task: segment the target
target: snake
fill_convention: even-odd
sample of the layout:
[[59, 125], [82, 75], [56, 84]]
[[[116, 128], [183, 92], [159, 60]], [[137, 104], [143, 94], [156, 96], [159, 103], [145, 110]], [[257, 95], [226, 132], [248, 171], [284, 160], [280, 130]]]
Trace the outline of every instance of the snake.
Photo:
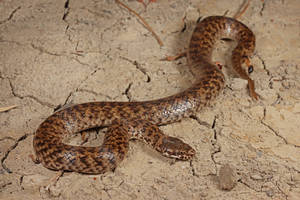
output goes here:
[[[187, 64], [193, 71], [196, 79], [189, 88], [173, 95], [158, 99], [146, 101], [124, 102], [91, 102], [74, 105], [55, 112], [41, 123], [34, 134], [33, 143], [36, 161], [49, 169], [61, 171], [71, 171], [89, 174], [99, 174], [114, 170], [125, 157], [129, 149], [129, 140], [137, 139], [142, 141], [163, 155], [167, 157], [185, 161], [193, 158], [196, 152], [191, 146], [179, 138], [168, 136], [161, 131], [159, 126], [173, 123], [194, 115], [202, 109], [211, 104], [225, 87], [225, 77], [220, 68], [212, 60], [212, 53], [218, 40], [225, 38], [236, 41], [238, 45], [233, 49], [231, 59], [233, 68], [241, 78], [247, 80], [251, 97], [257, 100], [257, 95], [254, 89], [254, 83], [243, 65], [247, 64], [255, 49], [255, 36], [251, 30], [241, 22], [233, 18], [222, 16], [209, 16], [197, 23], [191, 37], [187, 51]], [[65, 137], [96, 127], [106, 127], [103, 143], [96, 147], [70, 145], [64, 142]]]

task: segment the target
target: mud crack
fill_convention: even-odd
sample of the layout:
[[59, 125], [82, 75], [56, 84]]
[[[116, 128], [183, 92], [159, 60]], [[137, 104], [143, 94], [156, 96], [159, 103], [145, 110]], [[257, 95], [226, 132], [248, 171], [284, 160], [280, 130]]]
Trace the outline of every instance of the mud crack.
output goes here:
[[125, 90], [122, 94], [126, 96], [129, 102], [133, 101], [132, 100], [132, 97], [129, 91], [130, 91], [131, 87], [133, 83], [132, 82], [130, 83], [129, 84]]
[[258, 190], [252, 187], [247, 183], [245, 182], [241, 179], [240, 178], [237, 182], [241, 183], [242, 184], [248, 188], [256, 192], [263, 192], [260, 190]]
[[38, 46], [34, 45], [36, 44], [31, 43], [31, 47], [36, 50], [37, 50], [41, 53], [45, 53], [49, 55], [56, 56], [65, 56], [63, 54], [55, 53], [49, 51], [42, 47]]
[[279, 182], [275, 182], [275, 186], [280, 193], [284, 196], [286, 200], [288, 199], [288, 195], [281, 189], [279, 184], [277, 183]]
[[256, 54], [257, 57], [261, 62], [263, 66], [263, 68], [266, 72], [269, 77], [270, 77], [269, 80], [269, 88], [272, 89], [273, 88], [272, 83], [272, 81], [271, 81], [273, 77], [273, 76], [269, 70], [268, 71], [267, 66], [265, 60], [262, 58], [263, 57], [258, 54]]
[[215, 170], [217, 171], [217, 167], [216, 165], [219, 163], [215, 160], [214, 156], [216, 156], [214, 155], [221, 152], [221, 148], [220, 147], [217, 143], [218, 138], [217, 137], [217, 131], [214, 129], [213, 141], [212, 139], [211, 144], [213, 147], [214, 148], [212, 153], [211, 154], [211, 160], [214, 162], [215, 166]]
[[265, 4], [266, 5], [265, 1], [262, 1], [262, 7], [259, 13], [261, 17], [262, 15], [263, 17], [263, 12], [265, 8]]
[[217, 115], [216, 117], [215, 115], [214, 120], [211, 127], [213, 130], [213, 138], [210, 142], [213, 148], [213, 151], [211, 153], [211, 159], [214, 164], [216, 173], [218, 170], [217, 166], [218, 162], [215, 160], [215, 156], [216, 154], [221, 152], [221, 150], [220, 145], [219, 147], [217, 140], [218, 142], [217, 132], [216, 128], [218, 127], [216, 126], [217, 120]]
[[191, 171], [193, 176], [200, 177], [199, 174], [197, 174], [193, 164], [193, 160], [191, 160], [190, 163]]
[[191, 115], [190, 118], [196, 121], [197, 121], [198, 124], [204, 126], [208, 128], [212, 128], [212, 126], [208, 123], [199, 119], [197, 116], [193, 115]]
[[[264, 193], [269, 197], [276, 197], [278, 194], [283, 196], [286, 200], [288, 196], [288, 195], [285, 194], [279, 187], [276, 183], [271, 182], [275, 188], [264, 189], [264, 186], [263, 185], [257, 189], [256, 189], [249, 184], [245, 182], [241, 179], [240, 179], [237, 181], [253, 191], [260, 193]], [[267, 183], [270, 181], [267, 181], [263, 183]]]
[[28, 98], [33, 100], [38, 103], [44, 106], [46, 106], [50, 108], [54, 108], [55, 106], [56, 105], [46, 102], [45, 102], [32, 95], [27, 95], [23, 96], [19, 94], [16, 92], [14, 87], [10, 79], [8, 79], [10, 86], [12, 95], [20, 99]]
[[288, 143], [284, 137], [283, 137], [269, 125], [267, 124], [262, 120], [261, 123], [263, 125], [273, 132], [275, 135], [283, 140], [285, 144], [289, 144]]
[[[75, 89], [69, 93], [66, 99], [63, 104], [61, 104], [57, 106], [56, 105], [54, 111], [55, 111], [66, 106], [69, 103], [70, 99], [74, 93], [78, 92], [79, 91], [87, 92], [91, 93], [95, 95], [99, 95], [99, 94], [95, 92], [90, 90], [80, 89], [81, 85], [88, 79], [96, 73], [97, 71], [103, 69], [100, 67], [96, 67], [94, 70], [83, 79], [80, 82], [76, 88], [75, 86]], [[88, 64], [83, 63], [83, 65], [84, 65], [91, 66]], [[109, 98], [110, 99], [112, 98], [106, 95], [103, 96], [105, 96]], [[104, 94], [100, 94], [102, 95]]]
[[67, 16], [68, 16], [70, 10], [69, 6], [70, 0], [66, 0], [64, 6], [64, 13], [62, 19], [63, 20], [65, 21]]
[[146, 80], [147, 83], [151, 82], [151, 78], [148, 74], [146, 69], [142, 67], [142, 65], [135, 60], [134, 61], [128, 58], [121, 56], [120, 57], [120, 58], [129, 62], [133, 64], [136, 68], [138, 70], [145, 75], [147, 79]]
[[4, 163], [8, 156], [10, 152], [16, 148], [18, 146], [19, 142], [23, 141], [24, 140], [28, 137], [28, 134], [26, 134], [22, 136], [18, 139], [16, 141], [5, 153], [3, 157], [1, 159], [1, 165], [4, 170], [8, 173], [12, 173], [12, 172]]
[[296, 144], [291, 144], [282, 136], [275, 130], [274, 129], [274, 128], [269, 125], [268, 124], [264, 122], [264, 120], [266, 116], [266, 108], [264, 108], [264, 116], [262, 120], [261, 119], [261, 124], [268, 128], [270, 130], [285, 143], [285, 144], [293, 146], [297, 148], [299, 148], [300, 146], [294, 145]]
[[[198, 124], [207, 127], [209, 129], [213, 129], [213, 138], [210, 142], [213, 148], [213, 150], [211, 154], [211, 159], [213, 162], [215, 167], [215, 171], [217, 171], [217, 163], [214, 158], [214, 155], [220, 152], [221, 152], [220, 148], [217, 143], [217, 129], [216, 131], [217, 125], [216, 127], [217, 120], [217, 116], [214, 116], [214, 119], [212, 124], [210, 124], [204, 121], [200, 120], [197, 116], [191, 115], [190, 118], [197, 121]], [[192, 163], [190, 163], [191, 168], [192, 166], [192, 171], [193, 175], [197, 175], [195, 172], [195, 168], [194, 170]]]
[[272, 75], [271, 74], [269, 70], [267, 69], [265, 60], [262, 58], [263, 57], [258, 54], [256, 54], [256, 55], [261, 62], [263, 66], [263, 68], [267, 73], [268, 76]]
[[92, 94], [96, 96], [99, 96], [97, 95], [103, 96], [110, 100], [112, 100], [114, 99], [110, 96], [102, 93], [98, 93], [94, 91], [87, 89], [78, 89], [77, 92], [86, 92]]
[[7, 186], [12, 184], [12, 182], [10, 181], [8, 182], [0, 183], [0, 191], [1, 193], [1, 189], [5, 188]]
[[4, 39], [0, 37], [0, 43], [10, 43], [20, 46], [24, 45], [20, 43], [21, 42], [9, 40], [4, 40]]
[[20, 9], [21, 9], [21, 6], [18, 7], [12, 11], [8, 17], [9, 18], [3, 19], [5, 20], [0, 21], [0, 25], [5, 23], [11, 20], [16, 12]]
[[6, 137], [0, 138], [0, 141], [9, 140], [14, 140], [12, 141], [16, 140], [14, 138], [9, 136], [4, 136]]

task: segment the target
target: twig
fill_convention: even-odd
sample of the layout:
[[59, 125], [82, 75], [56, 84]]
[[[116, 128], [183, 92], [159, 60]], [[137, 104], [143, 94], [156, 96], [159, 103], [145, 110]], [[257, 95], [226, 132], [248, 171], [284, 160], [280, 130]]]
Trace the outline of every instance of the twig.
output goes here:
[[240, 11], [236, 13], [233, 17], [234, 19], [238, 19], [239, 18], [244, 14], [248, 7], [250, 3], [250, 0], [247, 0], [247, 2], [243, 4], [241, 8], [245, 5], [245, 7]]
[[2, 107], [0, 108], [0, 112], [4, 112], [12, 109], [18, 106], [16, 105], [12, 105], [14, 106]]
[[174, 56], [166, 56], [166, 57], [159, 60], [163, 61], [172, 61], [177, 60], [183, 57], [186, 57], [187, 55], [187, 51], [180, 53]]
[[158, 42], [160, 46], [164, 46], [162, 41], [161, 40], [149, 25], [140, 15], [130, 8], [118, 0], [114, 0], [117, 1], [115, 2], [119, 4], [131, 12], [139, 18], [147, 29], [151, 32]]

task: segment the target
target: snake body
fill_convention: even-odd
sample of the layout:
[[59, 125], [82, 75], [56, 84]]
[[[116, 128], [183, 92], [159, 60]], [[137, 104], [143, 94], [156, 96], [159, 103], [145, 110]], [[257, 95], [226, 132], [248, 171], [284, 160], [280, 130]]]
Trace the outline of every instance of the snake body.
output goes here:
[[[110, 170], [114, 170], [117, 166], [124, 158], [129, 148], [129, 140], [135, 138], [140, 139], [165, 156], [182, 160], [187, 160], [192, 158], [195, 153], [194, 149], [179, 139], [165, 135], [161, 131], [158, 126], [164, 124], [168, 124], [179, 121], [183, 118], [191, 116], [204, 107], [211, 103], [224, 87], [225, 79], [223, 73], [211, 60], [213, 48], [216, 41], [222, 38], [230, 38], [237, 41], [237, 45], [232, 53], [232, 65], [241, 78], [252, 81], [246, 72], [241, 66], [249, 56], [253, 53], [255, 46], [255, 36], [249, 28], [240, 22], [232, 18], [217, 16], [212, 16], [204, 19], [198, 23], [192, 35], [187, 53], [189, 66], [196, 69], [197, 73], [197, 81], [189, 88], [177, 94], [163, 98], [155, 100], [140, 102], [94, 102], [79, 104], [66, 108], [55, 113], [41, 123], [36, 132], [33, 141], [33, 145], [37, 160], [47, 168], [55, 170], [72, 171], [94, 174], [103, 173]], [[108, 127], [102, 146], [90, 147], [74, 146], [63, 143], [63, 138], [71, 134], [95, 127]]]

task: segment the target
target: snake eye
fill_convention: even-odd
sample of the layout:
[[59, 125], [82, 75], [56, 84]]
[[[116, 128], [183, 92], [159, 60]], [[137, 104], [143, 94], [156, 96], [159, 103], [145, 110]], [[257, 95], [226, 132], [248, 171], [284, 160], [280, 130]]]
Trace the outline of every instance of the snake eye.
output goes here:
[[248, 72], [250, 75], [253, 71], [253, 66], [251, 64], [248, 68]]

